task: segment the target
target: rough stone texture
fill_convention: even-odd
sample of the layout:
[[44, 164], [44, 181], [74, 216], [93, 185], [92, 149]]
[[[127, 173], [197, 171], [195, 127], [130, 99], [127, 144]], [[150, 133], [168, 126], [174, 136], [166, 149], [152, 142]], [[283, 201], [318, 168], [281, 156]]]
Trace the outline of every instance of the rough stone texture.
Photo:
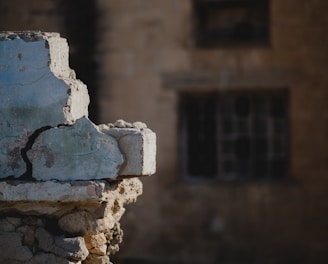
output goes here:
[[[81, 262], [79, 261], [71, 261], [67, 259], [64, 259], [53, 254], [49, 253], [39, 253], [33, 257], [30, 261], [26, 262], [28, 264], [46, 264], [44, 263], [51, 264], [81, 264]], [[19, 262], [16, 263], [19, 264]], [[10, 263], [12, 263], [11, 261]]]
[[30, 246], [32, 246], [35, 240], [35, 238], [34, 229], [27, 225], [24, 225], [17, 228], [17, 231], [23, 234], [23, 239], [22, 241], [23, 245]]
[[107, 252], [107, 244], [106, 246], [107, 240], [104, 234], [102, 233], [98, 233], [100, 234], [90, 235], [85, 237], [85, 242], [88, 248], [89, 248], [89, 252], [96, 255], [105, 256]]
[[44, 228], [40, 227], [35, 231], [35, 238], [37, 239], [40, 249], [45, 252], [49, 252], [54, 254], [60, 257], [69, 259], [78, 260], [85, 260], [89, 253], [87, 249], [83, 237], [66, 238], [58, 237], [54, 238], [49, 232], [47, 232]]
[[22, 261], [28, 261], [33, 255], [31, 251], [28, 247], [23, 245], [22, 242], [23, 234], [22, 234], [18, 232], [6, 232], [4, 233], [0, 233], [0, 261], [3, 260], [8, 260], [12, 258], [12, 256], [15, 256], [15, 260]]
[[[86, 188], [83, 184], [72, 187], [84, 190], [71, 195], [74, 199], [68, 197], [63, 201], [36, 200], [16, 201], [10, 207], [7, 201], [0, 201], [0, 263], [14, 263], [20, 264], [24, 263], [35, 264], [47, 263], [51, 264], [64, 263], [110, 263], [109, 256], [117, 252], [123, 236], [119, 221], [125, 210], [124, 205], [135, 201], [142, 192], [142, 185], [139, 179], [133, 178], [113, 183], [102, 181], [98, 183], [94, 182], [86, 187], [93, 196], [95, 191], [94, 186], [102, 186], [96, 192], [98, 196], [90, 200], [84, 200]], [[63, 183], [57, 183], [50, 188], [60, 187]], [[15, 217], [8, 217], [4, 216], [15, 212]], [[45, 183], [35, 182], [40, 187]], [[69, 191], [66, 196], [71, 196]], [[76, 195], [81, 192], [81, 196]]]
[[[82, 202], [95, 208], [99, 208], [104, 203], [110, 203], [109, 212], [109, 216], [112, 212], [120, 216], [124, 213], [123, 204], [135, 202], [137, 196], [141, 195], [142, 191], [142, 184], [136, 177], [122, 181], [109, 183], [105, 181], [80, 181], [71, 183], [51, 181], [43, 182], [24, 182], [18, 181], [0, 182], [0, 213], [15, 211], [19, 211], [25, 214], [34, 214], [61, 215], [66, 214], [65, 218], [71, 218], [71, 220], [64, 224], [63, 228], [71, 226], [79, 232], [88, 226], [86, 222], [91, 221], [92, 226], [99, 225], [103, 221], [93, 222], [92, 215], [88, 216], [89, 212], [87, 211], [78, 212], [74, 211], [74, 206]], [[14, 222], [17, 222], [16, 218], [8, 218], [8, 221], [0, 222], [0, 230], [11, 231], [15, 229]], [[74, 224], [74, 221], [86, 221], [82, 226]]]
[[92, 255], [83, 263], [88, 264], [111, 264], [111, 263], [107, 257], [103, 256]]

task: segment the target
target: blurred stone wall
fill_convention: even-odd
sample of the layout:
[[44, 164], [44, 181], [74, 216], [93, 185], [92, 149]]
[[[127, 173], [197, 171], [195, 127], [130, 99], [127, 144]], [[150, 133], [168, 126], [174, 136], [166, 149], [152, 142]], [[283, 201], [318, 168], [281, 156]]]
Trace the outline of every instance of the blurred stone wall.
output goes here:
[[[158, 137], [158, 164], [156, 181], [144, 180], [145, 192], [138, 205], [128, 213], [123, 222], [133, 235], [125, 240], [125, 246], [118, 256], [123, 258], [160, 259], [198, 263], [322, 263], [327, 261], [327, 192], [327, 125], [328, 109], [326, 105], [328, 93], [328, 67], [327, 34], [328, 20], [324, 10], [328, 7], [326, 1], [291, 1], [270, 0], [270, 46], [264, 47], [199, 49], [194, 46], [192, 35], [192, 3], [188, 0], [172, 1], [162, 0], [150, 1], [98, 1], [100, 12], [99, 29], [104, 32], [99, 40], [99, 51], [101, 55], [100, 92], [99, 100], [101, 119], [116, 119], [119, 115], [128, 120], [144, 120], [154, 128]], [[240, 77], [243, 91], [254, 88], [266, 89], [287, 88], [290, 96], [290, 174], [287, 181], [277, 184], [271, 183], [191, 184], [184, 181], [180, 172], [179, 151], [178, 89], [166, 86], [170, 76], [184, 76], [185, 72], [189, 76], [206, 73], [221, 76], [232, 74]], [[208, 86], [198, 87], [191, 82], [188, 88], [198, 91], [216, 91], [222, 88], [218, 82], [210, 82]], [[147, 222], [142, 227], [138, 222]]]
[[[271, 43], [267, 48], [200, 49], [194, 48], [192, 34], [192, 6], [190, 0], [125, 0], [115, 1], [97, 0], [98, 33], [96, 57], [99, 64], [98, 77], [99, 87], [96, 98], [99, 108], [99, 121], [106, 122], [122, 118], [128, 121], [143, 120], [158, 134], [158, 162], [156, 179], [143, 179], [145, 190], [137, 205], [129, 209], [122, 223], [127, 231], [122, 251], [117, 256], [121, 259], [148, 259], [203, 263], [327, 263], [327, 212], [328, 208], [327, 199], [327, 127], [328, 109], [326, 105], [328, 90], [328, 69], [327, 35], [328, 19], [326, 13], [328, 2], [324, 0], [298, 1], [270, 0], [270, 27]], [[184, 182], [179, 170], [178, 107], [178, 92], [164, 86], [168, 74], [194, 74], [208, 72], [218, 75], [231, 72], [236, 73], [252, 71], [259, 71], [266, 84], [281, 78], [274, 72], [284, 72], [281, 83], [290, 91], [290, 176], [288, 181], [278, 184], [263, 183], [233, 184], [192, 184]], [[1, 29], [9, 30], [19, 23], [44, 30], [53, 30], [66, 33], [62, 17], [41, 16], [29, 11], [37, 8], [46, 10], [56, 2], [50, 1], [7, 1], [1, 0]], [[201, 88], [207, 90], [218, 90], [218, 85]], [[249, 84], [254, 84], [253, 80], [248, 80]], [[8, 15], [2, 15], [5, 9]]]

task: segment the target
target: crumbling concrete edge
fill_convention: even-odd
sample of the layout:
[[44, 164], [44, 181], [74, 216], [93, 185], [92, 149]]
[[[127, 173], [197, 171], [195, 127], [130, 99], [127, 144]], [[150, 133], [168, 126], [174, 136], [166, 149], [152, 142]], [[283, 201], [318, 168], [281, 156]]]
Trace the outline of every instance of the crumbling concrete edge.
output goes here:
[[138, 121], [133, 123], [132, 124], [123, 120], [117, 120], [114, 124], [110, 123], [106, 125], [99, 125], [99, 129], [104, 133], [112, 136], [118, 140], [119, 147], [125, 158], [125, 160], [121, 167], [118, 178], [124, 178], [140, 176], [148, 176], [156, 173], [156, 134], [143, 123]]
[[[116, 190], [123, 180], [119, 180], [114, 182], [109, 182], [104, 180], [90, 181], [61, 182], [59, 181], [30, 182], [15, 180], [6, 181], [0, 181], [0, 203], [2, 202], [47, 203], [51, 202], [66, 203], [86, 203], [97, 204], [110, 201], [116, 197], [118, 191], [120, 195], [127, 197], [125, 198], [130, 202], [134, 202], [136, 195], [133, 193], [129, 195], [130, 190], [123, 188]], [[132, 185], [137, 185], [142, 191], [142, 183], [136, 178], [132, 179], [127, 179]], [[140, 191], [137, 195], [141, 195]]]
[[[42, 56], [38, 62], [38, 69], [44, 69], [48, 75], [46, 82], [42, 79], [32, 80], [41, 82], [33, 83], [37, 89], [30, 94], [31, 98], [35, 96], [35, 91], [44, 91], [46, 87], [58, 86], [59, 90], [52, 96], [57, 97], [55, 114], [52, 116], [53, 111], [39, 117], [36, 123], [32, 125], [28, 118], [24, 118], [18, 122], [15, 128], [20, 132], [2, 147], [8, 147], [8, 153], [1, 162], [9, 164], [3, 167], [2, 179], [6, 180], [13, 179], [39, 181], [56, 180], [63, 181], [108, 179], [113, 180], [154, 174], [156, 165], [156, 135], [145, 124], [138, 122], [131, 124], [121, 120], [112, 124], [96, 126], [88, 118], [88, 105], [90, 100], [86, 86], [81, 81], [76, 79], [75, 72], [69, 67], [68, 52], [68, 45], [66, 39], [60, 37], [59, 33], [32, 31], [30, 32], [0, 32], [0, 40], [8, 44], [8, 48], [17, 55], [10, 65], [15, 80], [22, 77], [17, 68], [22, 68], [25, 77], [32, 76], [28, 71], [34, 64], [36, 59], [32, 54], [42, 51]], [[74, 136], [79, 139], [84, 139], [93, 133], [95, 140], [80, 145], [78, 140], [63, 136], [61, 132], [72, 131], [75, 127]], [[81, 148], [74, 148], [81, 145], [89, 147], [88, 154], [95, 154], [90, 159], [82, 158], [86, 152], [80, 153]], [[27, 49], [27, 55], [23, 52], [26, 42], [33, 42], [33, 49]], [[21, 104], [19, 111], [27, 111], [30, 105]], [[12, 136], [11, 131], [5, 128], [4, 137]], [[44, 113], [44, 107], [42, 103], [37, 108], [39, 113]], [[12, 107], [17, 107], [18, 102], [13, 105], [8, 105], [6, 111]], [[44, 98], [53, 98], [47, 91]], [[62, 140], [55, 140], [59, 133]], [[51, 76], [51, 85], [46, 84]], [[90, 168], [89, 164], [94, 164], [94, 168]], [[81, 124], [86, 124], [81, 130]], [[9, 85], [17, 85], [9, 82]], [[11, 118], [15, 119], [19, 114]], [[49, 139], [43, 141], [42, 138]], [[59, 145], [64, 147], [59, 149]]]
[[111, 263], [109, 259], [110, 255], [115, 254], [119, 249], [119, 245], [122, 241], [123, 232], [119, 222], [125, 211], [124, 205], [135, 202], [138, 196], [142, 194], [142, 184], [138, 177], [110, 182], [104, 181], [60, 182], [56, 181], [40, 182], [4, 181], [0, 182], [0, 241], [0, 263], [82, 263]]
[[67, 121], [65, 124], [74, 124], [76, 119], [80, 118], [84, 116], [88, 118], [88, 106], [90, 102], [90, 98], [88, 94], [88, 90], [86, 85], [80, 80], [76, 78], [76, 75], [74, 70], [70, 68], [69, 63], [69, 49], [67, 41], [65, 38], [61, 38], [57, 33], [44, 32], [43, 35], [46, 42], [48, 46], [49, 52], [49, 68], [56, 78], [62, 81], [69, 87], [67, 103], [63, 110]]

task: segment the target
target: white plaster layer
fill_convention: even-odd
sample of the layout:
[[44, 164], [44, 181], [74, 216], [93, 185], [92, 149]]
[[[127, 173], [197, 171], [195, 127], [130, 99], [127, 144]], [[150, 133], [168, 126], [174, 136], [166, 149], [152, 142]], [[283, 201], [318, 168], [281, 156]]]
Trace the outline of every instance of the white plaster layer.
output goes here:
[[142, 126], [142, 128], [120, 127], [115, 127], [101, 126], [101, 131], [109, 135], [114, 136], [118, 140], [120, 149], [125, 157], [125, 162], [122, 167], [119, 173], [120, 176], [131, 176], [136, 175], [145, 176], [153, 174], [156, 172], [156, 134], [146, 127]]
[[104, 200], [105, 182], [100, 182], [90, 181], [78, 182], [74, 184], [67, 182], [48, 181], [46, 182], [22, 182], [14, 185], [9, 182], [2, 181], [4, 182], [0, 182], [0, 201], [13, 202], [54, 202], [59, 201], [63, 203], [68, 202], [78, 202], [82, 201], [87, 202], [100, 202]]
[[83, 116], [88, 116], [88, 106], [90, 101], [87, 88], [85, 84], [76, 78], [75, 71], [69, 67], [69, 50], [68, 45], [66, 39], [62, 38], [56, 33], [43, 33], [49, 47], [50, 62], [49, 66], [54, 75], [59, 79], [64, 81], [69, 88], [68, 92], [69, 96], [67, 102], [67, 104], [64, 108], [64, 112], [67, 122], [72, 124], [77, 119]]
[[[123, 196], [125, 202], [131, 200], [130, 202], [134, 201], [137, 195], [140, 195], [142, 191], [142, 183], [137, 179], [128, 179], [119, 184], [119, 188], [115, 185], [111, 185], [105, 181], [78, 181], [73, 183], [67, 182], [50, 181], [44, 182], [33, 182], [11, 181], [0, 181], [0, 202], [19, 202], [30, 203], [47, 202], [51, 203], [55, 202], [59, 202], [63, 204], [68, 203], [101, 203], [116, 199], [118, 195]], [[131, 190], [132, 187], [133, 193]]]

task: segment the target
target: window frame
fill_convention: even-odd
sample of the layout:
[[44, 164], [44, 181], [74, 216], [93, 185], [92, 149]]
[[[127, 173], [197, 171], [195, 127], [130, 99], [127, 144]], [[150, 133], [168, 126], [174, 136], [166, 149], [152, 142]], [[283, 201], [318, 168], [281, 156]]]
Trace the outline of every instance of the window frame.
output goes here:
[[[204, 48], [208, 49], [223, 48], [269, 48], [271, 45], [271, 26], [270, 28], [271, 20], [271, 15], [270, 11], [271, 7], [271, 0], [192, 0], [192, 35], [194, 47], [200, 49]], [[231, 18], [235, 17], [234, 13], [238, 9], [243, 9], [245, 13], [254, 12], [258, 9], [261, 9], [260, 5], [266, 13], [266, 18], [261, 22], [265, 23], [261, 27], [257, 26], [252, 28], [253, 39], [248, 39], [247, 34], [242, 37], [242, 35], [231, 35], [233, 32], [226, 27], [217, 27], [213, 30], [206, 26], [210, 19], [209, 13], [214, 10], [222, 13], [226, 11], [231, 11]], [[252, 23], [246, 25], [251, 26], [256, 25]], [[235, 31], [240, 33], [245, 31]], [[247, 18], [252, 17], [248, 14]]]
[[[179, 92], [179, 138], [180, 144], [179, 148], [180, 164], [180, 169], [184, 181], [194, 183], [216, 183], [229, 182], [233, 183], [244, 182], [284, 182], [289, 178], [290, 170], [290, 97], [288, 89], [283, 88], [281, 89], [272, 89], [263, 91], [258, 89], [247, 91], [212, 92], [208, 91], [204, 92], [200, 91], [183, 91]], [[283, 154], [286, 167], [283, 177], [269, 177], [266, 175], [262, 177], [255, 177], [254, 173], [245, 179], [239, 176], [233, 179], [224, 177], [222, 177], [222, 160], [220, 161], [222, 150], [222, 144], [220, 144], [222, 134], [220, 122], [221, 118], [220, 107], [220, 101], [227, 97], [234, 97], [241, 96], [244, 95], [252, 97], [261, 96], [267, 97], [267, 100], [273, 100], [273, 98], [277, 96], [281, 98], [285, 101], [286, 112], [285, 121], [285, 127], [286, 131], [284, 135], [285, 137], [285, 151]], [[187, 127], [185, 123], [185, 117], [182, 116], [184, 111], [185, 100], [186, 96], [201, 96], [207, 94], [209, 94], [216, 97], [217, 102], [215, 115], [217, 135], [216, 140], [217, 161], [216, 159], [217, 167], [217, 173], [211, 177], [204, 177], [204, 175], [199, 177], [189, 174], [187, 167], [188, 157], [187, 134]], [[254, 152], [250, 158], [251, 167], [252, 165], [255, 169]], [[251, 143], [253, 149], [254, 147], [255, 137], [253, 136]], [[253, 119], [255, 114], [251, 113], [249, 119]], [[268, 144], [273, 144], [273, 135]], [[266, 157], [265, 161], [270, 162], [274, 162]], [[253, 120], [251, 120], [251, 126], [255, 125]], [[267, 174], [273, 173], [272, 171], [268, 171]], [[272, 122], [272, 116], [270, 121], [265, 122]], [[256, 129], [252, 127], [250, 129]]]

